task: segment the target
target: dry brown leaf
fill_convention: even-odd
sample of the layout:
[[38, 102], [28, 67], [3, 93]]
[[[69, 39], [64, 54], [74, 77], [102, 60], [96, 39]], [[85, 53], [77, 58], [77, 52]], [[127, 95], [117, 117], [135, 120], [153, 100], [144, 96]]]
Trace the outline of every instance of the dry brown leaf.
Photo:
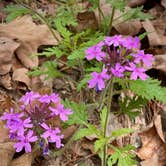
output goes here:
[[65, 129], [62, 129], [62, 134], [64, 135], [64, 139], [67, 139], [73, 135], [77, 128], [77, 127], [73, 125]]
[[[146, 32], [148, 32], [147, 36], [148, 36], [149, 43], [151, 46], [166, 45], [166, 36], [163, 36], [165, 35], [161, 33], [159, 29], [158, 28], [158, 32], [156, 28], [156, 27], [161, 25], [162, 23], [158, 21], [153, 22], [149, 20], [145, 20], [147, 21], [142, 22], [144, 29], [145, 27]], [[163, 25], [162, 25], [163, 27], [165, 26]], [[163, 30], [164, 32], [164, 29]]]
[[8, 128], [7, 130], [5, 123], [4, 125], [3, 121], [0, 120], [0, 143], [2, 143], [8, 140], [9, 138], [9, 133]]
[[147, 0], [130, 0], [127, 5], [130, 7], [134, 7], [139, 6], [144, 4]]
[[163, 116], [159, 115], [158, 114], [155, 118], [154, 122], [156, 130], [158, 134], [164, 143], [165, 141], [166, 143], [165, 137], [166, 139], [166, 134], [164, 130], [163, 132], [163, 125], [164, 123], [165, 125], [166, 121], [162, 120], [165, 119]]
[[32, 162], [33, 157], [32, 159], [32, 153], [27, 153], [29, 154], [25, 154], [21, 156], [20, 157], [13, 160], [12, 159], [11, 166], [31, 166]]
[[12, 66], [12, 59], [14, 55], [14, 51], [18, 48], [20, 44], [16, 42], [9, 38], [5, 37], [0, 37], [0, 75], [4, 75], [8, 73], [10, 70]]
[[157, 154], [154, 154], [151, 158], [141, 162], [141, 164], [140, 162], [141, 166], [162, 166], [160, 163], [159, 165], [158, 158]]
[[87, 28], [96, 29], [98, 28], [98, 23], [94, 12], [90, 11], [86, 11], [84, 12], [78, 13], [77, 17], [78, 25], [76, 28], [76, 30], [80, 32], [81, 31], [87, 29]]
[[166, 54], [162, 54], [164, 55], [157, 55], [155, 56], [155, 60], [153, 66], [154, 69], [160, 70], [164, 72], [166, 72]]
[[1, 85], [5, 88], [9, 90], [13, 89], [12, 88], [12, 82], [11, 77], [9, 73], [5, 74], [7, 75], [0, 76], [0, 85]]
[[28, 76], [28, 74], [27, 76], [28, 70], [25, 68], [21, 68], [14, 70], [12, 77], [12, 80], [15, 81], [23, 83], [30, 89], [31, 89], [31, 80]]
[[[0, 27], [0, 37], [3, 36], [13, 39], [15, 39], [20, 43], [20, 47], [16, 50], [17, 56], [22, 63], [28, 68], [32, 68], [38, 66], [38, 57], [36, 56], [31, 56], [32, 54], [36, 54], [37, 52], [38, 47], [42, 45], [57, 45], [58, 43], [59, 42], [55, 39], [46, 25], [37, 25], [35, 24], [30, 16], [24, 16], [22, 17], [17, 19], [13, 21], [8, 24], [1, 24]], [[56, 35], [59, 40], [60, 40], [60, 37], [58, 33], [56, 31], [55, 33]]]
[[157, 154], [158, 158], [158, 162], [161, 163], [159, 164], [166, 163], [166, 155], [165, 157], [166, 151], [166, 146], [162, 141], [158, 135], [154, 127], [150, 128], [149, 130], [139, 134], [140, 137], [142, 142], [142, 146], [138, 151], [137, 153], [138, 157], [142, 159], [142, 160], [146, 160], [151, 158], [153, 155]]
[[147, 35], [149, 40], [150, 45], [152, 46], [161, 45], [161, 41], [162, 42], [160, 37], [156, 31], [151, 21], [147, 20], [143, 22], [142, 21], [143, 26], [148, 33]]
[[10, 142], [3, 142], [5, 143], [0, 143], [0, 166], [9, 166], [10, 163], [12, 159], [15, 152], [14, 146], [13, 148], [14, 143]]
[[142, 25], [140, 21], [139, 20], [135, 20], [133, 21], [129, 21], [121, 23], [115, 24], [114, 27], [118, 32], [119, 33], [123, 35], [130, 35], [132, 36], [138, 34], [142, 27]]
[[166, 0], [161, 0], [161, 4], [165, 9], [166, 7]]

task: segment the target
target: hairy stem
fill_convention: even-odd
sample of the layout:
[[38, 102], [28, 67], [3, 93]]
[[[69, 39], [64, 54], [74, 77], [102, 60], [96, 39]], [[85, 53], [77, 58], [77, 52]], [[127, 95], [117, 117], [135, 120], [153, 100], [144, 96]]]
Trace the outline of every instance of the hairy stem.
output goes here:
[[[104, 129], [104, 137], [108, 136], [107, 135], [107, 128], [108, 124], [109, 114], [111, 108], [111, 104], [113, 93], [113, 78], [112, 78], [110, 83], [108, 91], [107, 104], [107, 110], [105, 122]], [[107, 145], [105, 145], [103, 151], [103, 157], [102, 166], [106, 166], [107, 164], [106, 160], [107, 152]]]

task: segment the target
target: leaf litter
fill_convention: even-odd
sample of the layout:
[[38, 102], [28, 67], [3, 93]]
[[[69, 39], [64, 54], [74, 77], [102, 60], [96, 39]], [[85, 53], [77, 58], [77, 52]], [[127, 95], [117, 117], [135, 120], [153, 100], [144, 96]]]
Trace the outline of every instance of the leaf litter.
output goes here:
[[[48, 28], [44, 25], [38, 25], [33, 22], [31, 16], [24, 16], [6, 24], [0, 24], [0, 64], [0, 82], [1, 86], [7, 89], [14, 89], [13, 83], [20, 82], [24, 84], [26, 88], [19, 88], [25, 90], [33, 88], [32, 83], [34, 78], [27, 76], [27, 72], [34, 67], [38, 67], [39, 63], [39, 60], [37, 56], [31, 56], [38, 52], [38, 48], [42, 45], [56, 45], [59, 43], [53, 37]], [[134, 127], [138, 130], [142, 130], [137, 135], [141, 142], [137, 151], [137, 156], [142, 160], [141, 165], [146, 166], [150, 165], [159, 166], [163, 166], [166, 162], [165, 154], [166, 150], [165, 141], [165, 129], [164, 131], [165, 117], [164, 108], [157, 107], [157, 110], [162, 109], [159, 113], [151, 106], [153, 110], [145, 109], [141, 110], [141, 114], [134, 124], [131, 124], [129, 119], [121, 115], [116, 117], [115, 118], [117, 122], [124, 127]], [[134, 21], [125, 23], [121, 23], [114, 25], [116, 32], [127, 35], [138, 35], [142, 28], [147, 32], [151, 32], [147, 35], [149, 46], [154, 49], [157, 46], [164, 47], [166, 44], [166, 39], [164, 34], [165, 20], [164, 16], [154, 21]], [[32, 153], [28, 154], [24, 154], [17, 158], [12, 160], [14, 154], [14, 150], [12, 147], [12, 143], [7, 139], [8, 131], [4, 127], [3, 123], [0, 120], [0, 129], [1, 133], [0, 140], [1, 140], [0, 147], [0, 155], [3, 161], [2, 165], [7, 166], [10, 162], [12, 166], [22, 165], [27, 166], [33, 164], [34, 157]], [[59, 165], [63, 163], [62, 161], [67, 158], [69, 161], [63, 165], [74, 165], [75, 161], [81, 158], [93, 154], [95, 157], [95, 153], [92, 145], [94, 143], [93, 139], [87, 137], [82, 142], [71, 144], [70, 152], [55, 159], [44, 159], [43, 163], [47, 161], [47, 166], [49, 160], [52, 165]], [[96, 28], [97, 25], [100, 20], [98, 15], [94, 16], [94, 14], [85, 12], [78, 14], [78, 19], [80, 22], [76, 30], [80, 31], [88, 27], [83, 27], [87, 20], [89, 21], [88, 26]], [[161, 70], [166, 73], [166, 66], [165, 61], [166, 50], [163, 55], [156, 55], [156, 60], [154, 65], [154, 69]], [[115, 140], [117, 147], [120, 147], [128, 143], [133, 141], [136, 136], [125, 137]], [[66, 141], [72, 136], [76, 129], [73, 125], [71, 128], [64, 130], [64, 133]], [[144, 4], [147, 1], [138, 1], [134, 0], [128, 5], [132, 7]], [[103, 1], [102, 8], [105, 14], [111, 11], [111, 6], [105, 6]], [[109, 122], [111, 127], [115, 129], [117, 126], [110, 120]], [[93, 159], [89, 159], [87, 165], [94, 165]], [[54, 11], [51, 6], [48, 8], [50, 15]], [[42, 85], [44, 79], [34, 82]], [[165, 0], [161, 0], [161, 5], [165, 8]], [[37, 92], [40, 88], [36, 86], [35, 88]], [[149, 129], [147, 126], [151, 123], [152, 125]], [[58, 32], [56, 36], [60, 39]], [[115, 152], [110, 149], [111, 154]], [[13, 64], [17, 61], [17, 65]], [[39, 79], [41, 78], [37, 77], [35, 78]], [[144, 119], [148, 117], [148, 120]], [[58, 88], [61, 90], [62, 87]], [[39, 29], [41, 30], [39, 34]]]

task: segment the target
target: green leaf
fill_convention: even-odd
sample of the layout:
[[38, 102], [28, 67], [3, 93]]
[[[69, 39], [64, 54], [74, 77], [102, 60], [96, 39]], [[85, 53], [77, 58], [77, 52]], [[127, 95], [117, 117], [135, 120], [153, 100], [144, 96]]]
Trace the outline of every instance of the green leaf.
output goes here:
[[146, 105], [147, 101], [148, 100], [144, 99], [141, 97], [135, 96], [137, 97], [133, 97], [132, 99], [128, 97], [125, 97], [122, 102], [122, 100], [119, 101], [119, 104], [121, 108], [122, 112], [128, 115], [130, 119], [132, 119], [139, 115], [140, 112], [135, 110], [135, 109], [139, 109]]
[[77, 91], [79, 91], [86, 85], [87, 85], [88, 80], [90, 80], [91, 76], [89, 73], [88, 75], [84, 75], [86, 76], [78, 83], [77, 87]]
[[109, 139], [110, 138], [105, 137], [107, 138], [101, 137], [103, 138], [99, 138], [96, 142], [95, 140], [94, 147], [94, 151], [97, 152], [97, 151], [102, 149], [107, 143]]
[[83, 125], [88, 124], [87, 118], [88, 119], [86, 111], [86, 105], [84, 103], [80, 103], [78, 104], [74, 102], [70, 102], [70, 101], [66, 99], [66, 100], [63, 101], [63, 105], [64, 103], [65, 107], [70, 108], [71, 108], [71, 109], [73, 113], [73, 114], [69, 116], [69, 120], [66, 122], [64, 122], [68, 125], [77, 124]]
[[20, 16], [27, 14], [31, 13], [30, 12], [30, 10], [22, 6], [14, 5], [8, 5], [8, 6], [4, 8], [4, 11], [9, 14], [7, 15], [6, 20], [8, 22], [9, 22], [15, 19]]
[[130, 128], [122, 128], [120, 129], [119, 129], [112, 131], [111, 137], [117, 137], [128, 134], [132, 133], [134, 130]]
[[86, 49], [87, 48], [79, 48], [81, 49], [77, 49], [72, 52], [67, 58], [69, 59], [67, 60], [72, 60], [80, 58], [78, 59], [84, 59], [85, 55], [85, 53], [84, 53]]
[[112, 6], [116, 8], [115, 9], [122, 11], [124, 11], [124, 9], [126, 5], [126, 0], [107, 0], [107, 2], [111, 3]]
[[135, 93], [140, 96], [142, 96], [142, 98], [144, 98], [148, 100], [150, 100], [155, 99], [164, 103], [166, 103], [166, 88], [160, 86], [160, 81], [159, 81], [155, 79], [148, 78], [148, 79], [144, 81], [139, 79], [140, 80], [130, 80], [129, 83], [129, 88]]
[[74, 136], [74, 140], [77, 140], [85, 136], [93, 135], [94, 134], [98, 134], [98, 132], [97, 128], [93, 125], [89, 125], [89, 126], [90, 127], [81, 129], [77, 132], [76, 133]]
[[131, 8], [130, 10], [128, 10], [124, 17], [124, 20], [137, 19], [137, 18], [143, 20], [150, 19], [154, 18], [153, 17], [146, 13], [142, 12], [143, 8], [143, 6], [135, 8]]
[[130, 150], [134, 150], [135, 148], [133, 146], [129, 145], [126, 146], [121, 148], [118, 148], [111, 146], [114, 150], [115, 152], [110, 156], [108, 158], [107, 162], [108, 166], [114, 166], [112, 165], [117, 164], [119, 166], [132, 166], [136, 164], [136, 162], [133, 158], [136, 156], [130, 152], [132, 151]]
[[104, 129], [106, 117], [107, 115], [107, 109], [108, 108], [104, 107], [101, 112], [100, 114], [100, 118], [101, 122], [100, 121], [102, 129]]
[[41, 53], [39, 53], [36, 55], [49, 57], [54, 56], [58, 58], [59, 58], [63, 55], [63, 51], [62, 51], [57, 47], [53, 47], [51, 48], [47, 48]]

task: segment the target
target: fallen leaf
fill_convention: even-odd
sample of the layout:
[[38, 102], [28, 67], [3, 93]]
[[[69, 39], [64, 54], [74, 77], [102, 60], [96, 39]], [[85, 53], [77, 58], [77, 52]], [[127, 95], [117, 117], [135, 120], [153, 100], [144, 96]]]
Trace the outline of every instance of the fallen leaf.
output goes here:
[[11, 77], [9, 73], [8, 73], [5, 75], [0, 76], [0, 85], [9, 90], [13, 89], [12, 88], [12, 82]]
[[32, 162], [32, 153], [28, 153], [28, 154], [21, 155], [20, 157], [13, 160], [12, 159], [11, 166], [31, 166]]
[[163, 129], [164, 124], [166, 123], [166, 118], [165, 120], [166, 117], [163, 113], [163, 116], [159, 115], [156, 116], [154, 120], [155, 127], [158, 134], [164, 143], [165, 142], [166, 142], [165, 138], [166, 140], [166, 134], [164, 130]]
[[166, 7], [166, 0], [161, 0], [161, 4], [165, 9]]
[[[0, 37], [3, 36], [13, 39], [17, 40], [20, 44], [20, 46], [16, 51], [17, 56], [22, 63], [23, 64], [28, 68], [32, 68], [38, 66], [38, 57], [36, 56], [32, 56], [32, 54], [36, 54], [37, 52], [38, 47], [42, 45], [57, 45], [58, 43], [58, 41], [54, 38], [52, 34], [46, 25], [36, 25], [33, 21], [31, 17], [26, 15], [20, 18], [16, 19], [8, 24], [1, 24], [0, 27]], [[58, 33], [55, 30], [55, 34], [59, 40], [61, 39]]]
[[12, 60], [14, 55], [14, 51], [18, 48], [20, 44], [16, 42], [9, 38], [5, 37], [0, 37], [0, 75], [4, 75], [8, 73], [11, 69], [12, 65]]
[[157, 55], [155, 56], [155, 60], [153, 66], [154, 69], [160, 70], [164, 72], [166, 72], [166, 54], [162, 54], [164, 55]]
[[147, 20], [143, 22], [142, 23], [144, 28], [148, 34], [147, 34], [150, 46], [166, 45], [166, 36], [164, 36], [164, 33], [163, 35], [165, 28], [164, 28], [166, 25], [164, 22], [163, 24], [164, 20], [158, 20], [151, 22], [153, 21]]
[[128, 21], [121, 23], [120, 23], [113, 25], [114, 27], [118, 32], [119, 33], [123, 35], [129, 35], [133, 36], [137, 34], [138, 34], [142, 27], [142, 25], [140, 21], [139, 20], [135, 20], [133, 21]]
[[9, 138], [9, 132], [7, 128], [6, 127], [6, 126], [3, 121], [0, 120], [0, 143], [2, 143], [8, 140]]
[[24, 68], [20, 68], [15, 70], [14, 71], [12, 76], [12, 80], [15, 81], [23, 83], [30, 89], [31, 89], [31, 80], [27, 74], [28, 73], [28, 69]]
[[5, 143], [0, 143], [0, 165], [3, 166], [9, 166], [10, 163], [12, 159], [15, 152], [14, 146], [13, 148], [14, 143], [10, 142], [3, 142]]
[[62, 130], [62, 134], [64, 135], [64, 139], [67, 139], [73, 135], [77, 128], [77, 127], [73, 125], [67, 128], [63, 129]]
[[158, 159], [158, 158], [157, 154], [154, 154], [151, 158], [141, 162], [141, 164], [140, 162], [141, 166], [161, 166], [161, 164], [159, 164]]
[[158, 162], [161, 164], [166, 163], [166, 155], [165, 157], [166, 150], [166, 146], [162, 141], [158, 135], [154, 127], [150, 128], [150, 129], [139, 134], [140, 137], [142, 142], [142, 146], [139, 150], [138, 148], [137, 154], [140, 159], [145, 160], [149, 159], [154, 155], [156, 154], [158, 157]]
[[134, 7], [143, 5], [147, 0], [130, 0], [127, 5], [130, 7]]
[[148, 35], [149, 44], [152, 46], [161, 45], [162, 42], [161, 39], [153, 25], [151, 21], [147, 20], [143, 22], [142, 22], [144, 29], [145, 27], [146, 32], [148, 32], [147, 37]]

